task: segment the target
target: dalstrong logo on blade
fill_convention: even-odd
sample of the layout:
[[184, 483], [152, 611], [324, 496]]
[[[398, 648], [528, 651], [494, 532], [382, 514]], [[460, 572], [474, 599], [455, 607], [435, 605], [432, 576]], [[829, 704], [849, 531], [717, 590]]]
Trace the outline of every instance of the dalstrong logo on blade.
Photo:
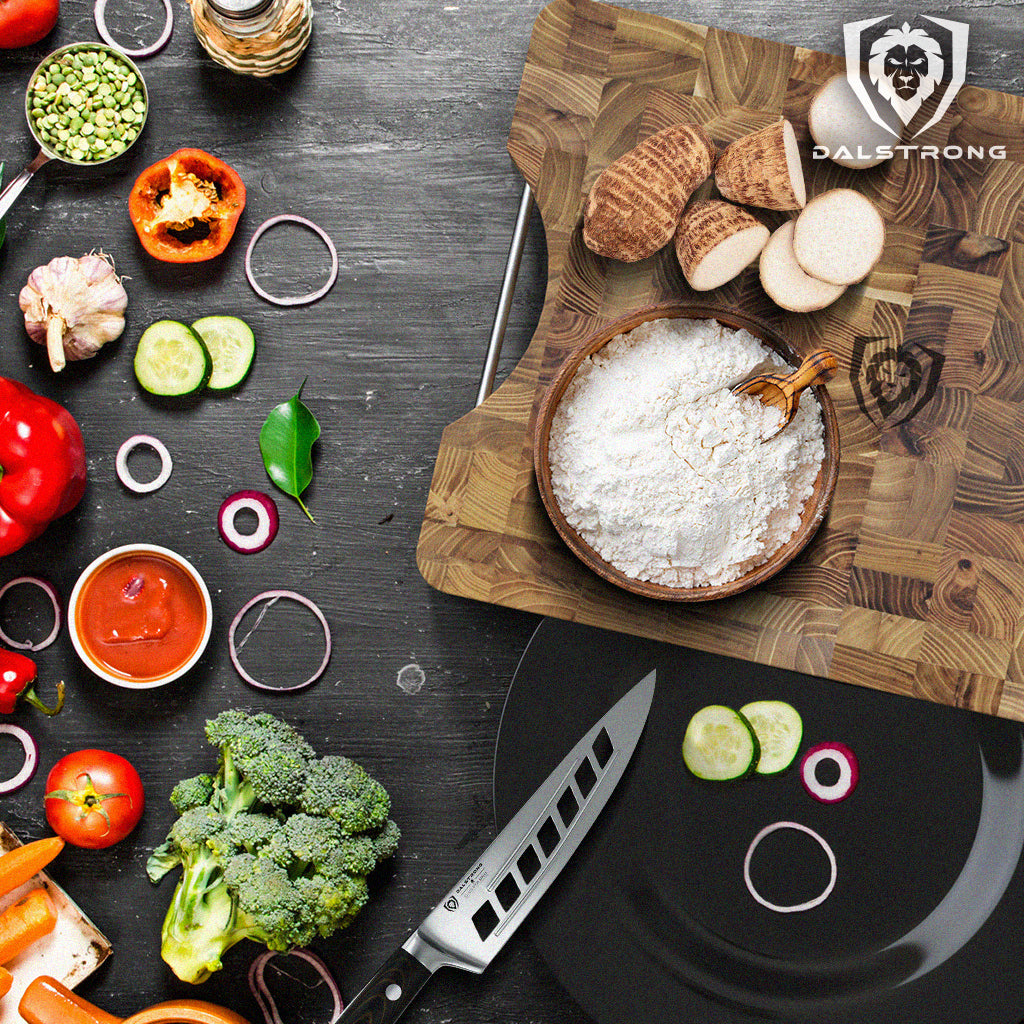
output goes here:
[[912, 26], [908, 23], [871, 33], [871, 29], [887, 21], [887, 16], [844, 24], [845, 50], [848, 82], [872, 121], [898, 138], [899, 134], [876, 107], [860, 74], [864, 43], [869, 43], [867, 64], [868, 76], [880, 99], [888, 102], [904, 125], [908, 124], [924, 104], [945, 81], [946, 85], [933, 115], [912, 137], [916, 137], [938, 121], [946, 112], [965, 81], [969, 25], [929, 16], [921, 16], [941, 29], [940, 33]]

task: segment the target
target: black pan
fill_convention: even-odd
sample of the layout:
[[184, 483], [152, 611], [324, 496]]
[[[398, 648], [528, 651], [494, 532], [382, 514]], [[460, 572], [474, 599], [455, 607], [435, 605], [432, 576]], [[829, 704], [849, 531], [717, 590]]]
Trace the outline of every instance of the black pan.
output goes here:
[[[768, 1021], [848, 1024], [1016, 1024], [1024, 1015], [1024, 875], [1019, 864], [1024, 832], [1021, 726], [1016, 723], [554, 620], [544, 620], [522, 657], [504, 709], [496, 750], [494, 796], [499, 828], [557, 762], [566, 744], [653, 666], [658, 674], [654, 707], [630, 770], [586, 842], [530, 918], [530, 935], [553, 972], [576, 1001], [598, 1024], [635, 1024], [636, 1020], [739, 1024]], [[699, 781], [684, 767], [680, 744], [691, 713], [710, 702], [736, 707], [754, 699], [786, 699], [802, 713], [805, 748], [820, 741], [842, 741], [860, 760], [861, 781], [848, 800], [830, 806], [813, 800], [801, 786], [797, 764], [778, 776], [714, 783]], [[820, 833], [835, 853], [838, 879], [831, 895], [811, 911], [781, 914], [755, 903], [743, 883], [743, 859], [751, 840], [764, 826], [780, 820], [796, 821]], [[757, 886], [771, 902], [786, 906], [815, 896], [829, 881], [828, 861], [810, 836], [782, 829], [764, 839], [755, 861]]]

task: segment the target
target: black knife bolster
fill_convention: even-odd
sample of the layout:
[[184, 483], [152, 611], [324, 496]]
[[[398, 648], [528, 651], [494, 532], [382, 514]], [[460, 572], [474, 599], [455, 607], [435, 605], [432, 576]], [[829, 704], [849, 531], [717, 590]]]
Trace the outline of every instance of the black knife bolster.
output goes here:
[[399, 1018], [431, 976], [431, 972], [415, 956], [400, 947], [383, 965], [346, 1008], [338, 1024], [389, 1024]]

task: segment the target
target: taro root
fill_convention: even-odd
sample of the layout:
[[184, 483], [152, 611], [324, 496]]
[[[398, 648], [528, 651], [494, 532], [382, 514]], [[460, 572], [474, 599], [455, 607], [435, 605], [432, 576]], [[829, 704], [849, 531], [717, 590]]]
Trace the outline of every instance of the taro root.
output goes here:
[[635, 262], [653, 255], [672, 239], [687, 201], [693, 193], [711, 174], [716, 150], [714, 144], [701, 127], [693, 124], [676, 124], [649, 136], [606, 168], [594, 182], [585, 205], [583, 235], [586, 245], [597, 254], [627, 262]]
[[715, 183], [723, 198], [740, 203], [780, 211], [787, 211], [802, 208], [806, 201], [806, 192], [798, 144], [790, 121], [782, 119], [758, 131], [735, 140], [724, 151], [715, 168]]
[[717, 288], [733, 279], [758, 256], [768, 239], [770, 230], [748, 212], [732, 204], [716, 200], [704, 200], [695, 203], [684, 213], [675, 235], [675, 250], [686, 280], [694, 290], [703, 291]]
[[805, 273], [797, 262], [793, 249], [794, 221], [787, 221], [773, 233], [760, 255], [759, 272], [762, 286], [769, 297], [782, 308], [790, 311], [803, 313], [822, 309], [840, 297], [847, 286], [827, 283]]
[[807, 205], [795, 221], [793, 247], [795, 258], [805, 273], [820, 280], [836, 285], [849, 285], [861, 281], [880, 259], [884, 247], [885, 225], [875, 205], [860, 193], [850, 189], [835, 189], [818, 196]]

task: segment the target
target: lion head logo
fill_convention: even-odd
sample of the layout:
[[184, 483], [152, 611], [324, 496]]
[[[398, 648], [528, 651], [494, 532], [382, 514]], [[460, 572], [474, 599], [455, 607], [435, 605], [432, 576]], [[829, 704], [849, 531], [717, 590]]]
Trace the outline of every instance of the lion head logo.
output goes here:
[[881, 96], [891, 103], [904, 125], [909, 122], [942, 80], [945, 68], [941, 45], [921, 28], [912, 29], [905, 21], [901, 28], [890, 29], [873, 42], [871, 47], [868, 65], [869, 78]]

